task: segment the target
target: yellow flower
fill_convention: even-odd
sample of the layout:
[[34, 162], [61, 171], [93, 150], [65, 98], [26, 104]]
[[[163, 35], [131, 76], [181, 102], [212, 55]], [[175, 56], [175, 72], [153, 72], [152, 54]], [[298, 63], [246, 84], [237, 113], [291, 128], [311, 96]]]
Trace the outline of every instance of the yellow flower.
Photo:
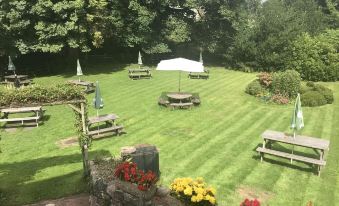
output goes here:
[[192, 188], [190, 187], [188, 187], [184, 190], [184, 194], [190, 196], [192, 195]]
[[204, 198], [202, 194], [197, 194], [196, 198], [197, 196], [196, 200], [197, 198], [197, 202], [199, 202], [203, 200]]
[[191, 198], [191, 202], [197, 202], [197, 196], [194, 196], [194, 194]]
[[210, 196], [209, 201], [212, 205], [215, 205], [216, 201], [217, 200], [213, 197], [211, 197]]

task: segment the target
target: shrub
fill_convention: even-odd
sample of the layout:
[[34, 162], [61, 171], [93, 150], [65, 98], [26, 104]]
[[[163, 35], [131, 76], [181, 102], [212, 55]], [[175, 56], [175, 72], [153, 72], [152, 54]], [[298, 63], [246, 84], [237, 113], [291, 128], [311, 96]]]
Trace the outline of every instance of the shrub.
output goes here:
[[313, 107], [318, 106], [325, 105], [327, 102], [324, 96], [320, 92], [316, 91], [307, 91], [307, 92], [301, 95], [301, 100], [302, 106], [308, 106]]
[[276, 103], [281, 104], [288, 104], [289, 102], [289, 98], [284, 96], [285, 95], [278, 94], [276, 94], [272, 96], [271, 100]]
[[256, 199], [252, 200], [246, 199], [239, 205], [242, 206], [260, 206], [260, 202]]
[[295, 96], [296, 96], [300, 89], [301, 81], [301, 80], [300, 76], [298, 72], [293, 70], [285, 70], [287, 71], [274, 73], [273, 78], [272, 85], [272, 89], [274, 94], [281, 94], [287, 97], [291, 98]]
[[261, 85], [259, 81], [260, 80], [255, 80], [251, 82], [251, 84], [250, 82], [246, 88], [246, 93], [250, 94], [251, 95], [257, 96], [261, 94], [262, 93], [264, 89]]
[[286, 68], [292, 68], [300, 72], [302, 78], [306, 80], [317, 81], [335, 81], [339, 79], [339, 53], [337, 52], [339, 48], [339, 29], [334, 30], [329, 30], [317, 36], [312, 37], [307, 33], [300, 36], [294, 41], [291, 44], [288, 48], [286, 53], [288, 56], [284, 62]]
[[299, 92], [301, 94], [305, 93], [305, 92], [313, 90], [313, 88], [305, 85], [301, 85]]
[[191, 178], [178, 178], [173, 181], [173, 182], [170, 187], [172, 194], [173, 195], [186, 204], [184, 205], [190, 205], [205, 206], [216, 205], [216, 199], [215, 197], [216, 191], [215, 189], [211, 187], [207, 187], [205, 183], [204, 182], [203, 178], [196, 178], [195, 180]]
[[311, 81], [308, 81], [306, 84], [306, 86], [310, 87], [314, 87], [315, 85], [315, 83]]
[[266, 72], [262, 72], [258, 75], [259, 81], [261, 84], [262, 85], [267, 88], [269, 88], [271, 86], [272, 82], [272, 78], [273, 78], [271, 73]]
[[318, 84], [314, 86], [314, 90], [319, 92], [323, 95], [326, 100], [327, 104], [332, 104], [334, 100], [334, 98], [332, 90], [324, 86]]

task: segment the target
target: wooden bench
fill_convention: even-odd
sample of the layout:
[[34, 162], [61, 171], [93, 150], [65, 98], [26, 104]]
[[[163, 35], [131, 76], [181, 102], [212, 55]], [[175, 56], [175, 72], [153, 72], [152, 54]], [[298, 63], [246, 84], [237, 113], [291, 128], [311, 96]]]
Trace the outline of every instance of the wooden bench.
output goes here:
[[148, 78], [148, 79], [152, 78], [152, 75], [150, 69], [146, 69], [148, 68], [144, 69], [130, 69], [128, 70], [129, 74], [129, 78], [133, 80], [144, 78]]
[[[320, 174], [320, 172], [321, 166], [325, 166], [326, 165], [326, 161], [312, 158], [301, 156], [293, 154], [269, 149], [260, 147], [259, 147], [255, 150], [261, 154], [262, 153], [281, 157], [292, 160], [291, 161], [295, 160], [297, 161], [309, 163], [314, 165], [318, 165], [318, 174]], [[261, 162], [263, 159], [263, 155], [261, 155]]]
[[[309, 163], [314, 165], [318, 165], [318, 176], [320, 173], [321, 167], [326, 165], [326, 161], [324, 159], [324, 151], [329, 149], [329, 141], [317, 138], [297, 135], [294, 137], [291, 136], [282, 132], [266, 130], [262, 135], [264, 141], [262, 147], [259, 147], [255, 150], [260, 153], [262, 162], [264, 154], [267, 154], [281, 157], [289, 159], [293, 162], [293, 160]], [[272, 149], [272, 143], [278, 142], [288, 144], [295, 146], [299, 146], [313, 149], [317, 151], [320, 150], [320, 155], [319, 159], [312, 158], [293, 154], [293, 149], [291, 153], [282, 152]], [[267, 145], [270, 148], [266, 148]]]
[[188, 77], [191, 79], [208, 79], [209, 77], [209, 70], [203, 70], [205, 71], [200, 73], [196, 73], [190, 72], [188, 75]]
[[193, 104], [192, 102], [188, 102], [184, 103], [170, 103], [170, 105], [173, 109], [177, 107], [180, 108], [190, 108], [194, 105]]
[[115, 134], [119, 136], [121, 133], [124, 127], [121, 125], [113, 125], [113, 126], [106, 128], [90, 131], [88, 131], [88, 135], [92, 138], [98, 138], [109, 135], [108, 133], [110, 132], [114, 132]]
[[[39, 124], [39, 120], [43, 117], [43, 113], [46, 111], [40, 106], [36, 106], [38, 107], [30, 107], [16, 108], [12, 108], [2, 109], [1, 111], [4, 115], [1, 117], [0, 122], [21, 122], [22, 126], [24, 123], [24, 121], [35, 121], [38, 128]], [[22, 113], [31, 113], [32, 111], [35, 115], [36, 116], [28, 117], [22, 117], [8, 118], [9, 114]]]

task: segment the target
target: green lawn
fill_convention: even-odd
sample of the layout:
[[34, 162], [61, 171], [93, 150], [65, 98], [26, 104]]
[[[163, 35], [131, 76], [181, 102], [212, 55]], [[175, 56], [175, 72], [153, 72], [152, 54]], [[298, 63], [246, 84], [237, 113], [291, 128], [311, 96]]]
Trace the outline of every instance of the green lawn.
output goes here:
[[[303, 108], [305, 125], [303, 134], [331, 140], [330, 149], [327, 158], [327, 164], [320, 177], [315, 174], [309, 165], [301, 163], [289, 164], [289, 160], [272, 157], [261, 164], [255, 149], [261, 142], [260, 134], [267, 129], [282, 131], [288, 131], [293, 105], [285, 106], [266, 104], [244, 93], [245, 86], [257, 75], [232, 71], [219, 68], [210, 68], [210, 80], [191, 80], [182, 75], [182, 91], [199, 92], [202, 102], [200, 106], [191, 110], [178, 110], [172, 111], [158, 106], [157, 101], [160, 94], [165, 91], [176, 91], [178, 86], [178, 72], [153, 71], [153, 80], [128, 80], [127, 67], [109, 66], [101, 67], [97, 65], [94, 70], [83, 69], [84, 73], [90, 74], [82, 78], [91, 81], [99, 80], [105, 106], [100, 112], [101, 114], [113, 112], [120, 116], [119, 123], [123, 124], [127, 133], [121, 136], [94, 141], [90, 153], [91, 158], [104, 155], [118, 155], [122, 146], [144, 143], [154, 144], [160, 149], [161, 183], [167, 185], [175, 178], [186, 176], [196, 177], [203, 176], [209, 184], [217, 188], [219, 205], [239, 205], [242, 199], [237, 188], [249, 188], [256, 194], [265, 194], [265, 205], [276, 206], [287, 205], [304, 205], [311, 200], [317, 205], [335, 205], [339, 200], [339, 83], [326, 83], [335, 93], [335, 104], [314, 108]], [[59, 150], [55, 142], [75, 135], [73, 111], [67, 106], [46, 107], [47, 120], [38, 128], [28, 129], [20, 129], [14, 132], [0, 131], [2, 138], [0, 142], [2, 150], [0, 157], [0, 205], [18, 205], [87, 191], [87, 184], [82, 178], [82, 163], [79, 146]], [[33, 79], [37, 83], [46, 85], [76, 78], [66, 74], [59, 76], [55, 76]], [[313, 150], [297, 150], [314, 155]], [[90, 106], [90, 115], [95, 115], [95, 110]], [[88, 98], [91, 103], [94, 94], [89, 94]]]

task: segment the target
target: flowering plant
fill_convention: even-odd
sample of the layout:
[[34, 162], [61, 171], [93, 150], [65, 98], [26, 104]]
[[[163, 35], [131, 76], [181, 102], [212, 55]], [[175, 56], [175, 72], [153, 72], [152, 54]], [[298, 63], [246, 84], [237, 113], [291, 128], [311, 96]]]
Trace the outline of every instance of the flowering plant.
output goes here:
[[260, 206], [260, 202], [256, 199], [252, 200], [246, 199], [239, 205], [242, 206]]
[[156, 183], [158, 179], [153, 171], [149, 171], [145, 173], [141, 170], [138, 169], [136, 164], [131, 162], [122, 162], [122, 163], [116, 166], [114, 174], [115, 177], [121, 180], [133, 183], [137, 185], [139, 190], [144, 191], [148, 190], [150, 187]]
[[170, 187], [171, 191], [172, 191], [172, 195], [174, 195], [179, 199], [186, 203], [188, 205], [207, 206], [216, 205], [216, 199], [215, 197], [216, 191], [215, 189], [211, 187], [207, 187], [205, 183], [204, 182], [203, 178], [196, 178], [195, 180], [191, 178], [178, 178], [173, 181], [173, 182]]

